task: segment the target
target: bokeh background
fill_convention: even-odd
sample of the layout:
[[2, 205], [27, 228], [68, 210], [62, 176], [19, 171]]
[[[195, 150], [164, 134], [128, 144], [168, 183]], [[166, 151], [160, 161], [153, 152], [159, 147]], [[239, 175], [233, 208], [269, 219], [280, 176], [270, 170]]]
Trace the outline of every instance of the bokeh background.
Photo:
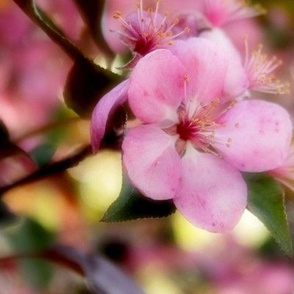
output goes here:
[[[0, 256], [5, 257], [36, 250], [46, 244], [59, 243], [73, 247], [83, 252], [102, 254], [121, 268], [148, 294], [192, 294], [196, 293], [247, 294], [261, 293], [284, 294], [294, 293], [294, 262], [283, 255], [263, 225], [251, 213], [246, 212], [233, 232], [229, 234], [213, 234], [193, 227], [178, 213], [163, 219], [144, 219], [122, 223], [104, 223], [99, 221], [109, 206], [119, 196], [122, 180], [120, 152], [112, 150], [104, 150], [93, 156], [89, 156], [76, 166], [37, 181], [7, 189], [0, 203]], [[68, 156], [89, 143], [89, 120], [80, 118], [65, 106], [63, 98], [63, 88], [73, 61], [57, 46], [10, 0], [0, 0], [0, 117], [9, 132], [10, 140], [31, 156], [40, 167]], [[294, 1], [259, 0], [267, 10], [267, 15], [245, 21], [236, 26], [230, 25], [226, 29], [240, 50], [244, 50], [243, 43], [246, 34], [252, 47], [262, 42], [269, 52], [281, 58], [284, 63], [280, 70], [280, 75], [288, 80], [292, 90], [294, 74]], [[0, 294], [69, 293], [88, 293], [84, 278], [69, 269], [39, 259], [25, 258], [0, 259]], [[74, 3], [68, 0], [43, 0], [37, 2], [84, 52], [102, 66], [105, 62], [94, 45]], [[37, 167], [30, 162], [25, 154], [17, 152], [0, 160], [0, 187], [4, 187], [33, 172]], [[293, 90], [291, 94], [272, 98], [285, 106], [293, 113]], [[287, 191], [289, 222], [294, 223], [294, 207], [290, 205], [292, 193]], [[7, 150], [0, 146], [0, 154]]]

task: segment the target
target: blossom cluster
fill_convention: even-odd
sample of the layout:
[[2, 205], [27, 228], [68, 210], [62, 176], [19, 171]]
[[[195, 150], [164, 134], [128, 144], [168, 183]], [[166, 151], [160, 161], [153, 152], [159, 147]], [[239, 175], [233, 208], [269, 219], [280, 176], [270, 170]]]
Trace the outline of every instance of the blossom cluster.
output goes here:
[[[239, 49], [227, 29], [227, 24], [242, 22], [265, 12], [259, 7], [246, 5], [242, 0], [202, 0], [200, 1], [182, 1], [180, 7], [171, 5], [175, 11], [170, 14], [165, 13], [165, 3], [157, 1], [150, 9], [142, 0], [136, 7], [130, 2], [122, 1], [123, 11], [114, 10], [113, 17], [116, 28], [109, 28], [112, 32], [109, 38], [117, 38], [133, 53], [133, 57], [124, 67], [130, 71], [128, 78], [109, 92], [99, 101], [92, 114], [91, 127], [91, 139], [94, 152], [98, 151], [111, 117], [119, 105], [127, 103], [135, 119], [127, 123], [122, 146], [122, 158], [124, 168], [131, 182], [144, 196], [156, 200], [172, 200], [179, 212], [194, 225], [213, 232], [226, 232], [232, 230], [239, 220], [247, 204], [247, 186], [243, 176], [244, 172], [254, 173], [265, 172], [282, 175], [280, 171], [289, 153], [292, 135], [292, 123], [288, 112], [277, 104], [262, 99], [260, 93], [273, 94], [285, 94], [289, 92], [289, 85], [276, 77], [276, 70], [282, 63], [275, 57], [268, 57], [264, 52], [261, 44], [252, 50], [249, 36], [243, 38], [243, 50]], [[116, 42], [110, 40], [111, 46], [120, 52], [122, 47], [113, 45]], [[110, 8], [114, 5], [109, 1]]]

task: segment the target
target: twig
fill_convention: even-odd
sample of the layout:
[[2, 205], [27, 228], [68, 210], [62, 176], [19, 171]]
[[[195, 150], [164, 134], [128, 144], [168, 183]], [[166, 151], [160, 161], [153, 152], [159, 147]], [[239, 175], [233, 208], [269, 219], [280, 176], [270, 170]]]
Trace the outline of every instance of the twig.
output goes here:
[[81, 161], [92, 153], [92, 150], [90, 145], [88, 145], [83, 148], [73, 155], [71, 155], [60, 161], [47, 165], [27, 176], [18, 180], [11, 184], [4, 186], [0, 188], [0, 198], [3, 197], [3, 194], [8, 191], [16, 187], [26, 184], [31, 183], [35, 181], [40, 180], [44, 178], [64, 171], [67, 169], [75, 166]]

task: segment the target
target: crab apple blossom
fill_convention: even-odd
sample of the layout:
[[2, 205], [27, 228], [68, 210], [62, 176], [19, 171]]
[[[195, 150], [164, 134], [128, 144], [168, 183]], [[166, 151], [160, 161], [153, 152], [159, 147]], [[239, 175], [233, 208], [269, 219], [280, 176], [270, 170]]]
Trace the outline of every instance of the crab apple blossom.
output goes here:
[[[175, 18], [170, 18], [167, 13], [160, 13], [160, 1], [155, 1], [154, 8], [146, 6], [146, 0], [145, 3], [141, 0], [136, 6], [130, 1], [121, 7], [125, 9], [129, 7], [130, 11], [124, 15], [122, 11], [116, 9], [113, 13], [113, 18], [117, 20], [120, 24], [120, 28], [110, 30], [118, 35], [123, 44], [131, 50], [135, 55], [135, 60], [158, 48], [164, 48], [168, 47], [172, 44], [174, 39], [175, 39], [183, 34], [188, 33], [189, 29], [186, 27], [174, 34], [173, 28], [179, 23], [179, 19]], [[122, 51], [119, 47], [114, 50], [117, 51]]]
[[277, 168], [286, 157], [292, 135], [292, 125], [288, 113], [281, 107], [272, 103], [252, 99], [234, 102], [223, 99], [223, 94], [228, 66], [228, 60], [212, 41], [201, 38], [192, 38], [186, 41], [179, 41], [175, 43], [173, 52], [165, 49], [156, 50], [142, 58], [135, 67], [129, 79], [119, 85], [100, 100], [93, 113], [91, 125], [92, 148], [97, 152], [106, 127], [107, 119], [117, 106], [128, 99], [132, 111], [142, 124], [129, 129], [123, 142], [123, 164], [133, 185], [147, 197], [157, 200], [172, 199], [178, 210], [191, 222], [197, 226], [213, 232], [225, 232], [231, 230], [239, 220], [246, 206], [247, 200], [247, 188], [240, 172], [261, 172]]
[[182, 51], [178, 50], [176, 55], [167, 50], [157, 50], [143, 58], [136, 66], [130, 78], [128, 94], [129, 104], [135, 115], [143, 124], [128, 130], [122, 145], [124, 166], [133, 184], [146, 196], [157, 200], [172, 199], [178, 210], [191, 222], [195, 225], [213, 232], [225, 232], [231, 230], [238, 221], [246, 206], [247, 198], [247, 187], [239, 171], [254, 172], [262, 172], [279, 166], [286, 156], [291, 137], [292, 125], [288, 114], [282, 107], [265, 101], [249, 100], [233, 103], [222, 101], [222, 94], [227, 63], [223, 56], [210, 41], [199, 38], [192, 38], [180, 45], [187, 47]]
[[290, 90], [288, 89], [290, 88], [289, 83], [285, 82], [281, 82], [275, 75], [275, 71], [283, 62], [275, 56], [270, 58], [262, 52], [263, 47], [262, 44], [259, 44], [258, 48], [252, 52], [249, 58], [249, 50], [247, 42], [245, 42], [246, 50], [244, 65], [247, 75], [250, 89], [255, 91], [273, 94], [289, 94]]
[[218, 27], [228, 23], [254, 17], [264, 13], [265, 11], [259, 5], [251, 6], [247, 5], [245, 0], [203, 0], [204, 6], [204, 14], [213, 26]]
[[[236, 98], [237, 96], [244, 95], [248, 96], [248, 90], [270, 94], [289, 94], [289, 83], [281, 81], [277, 76], [276, 72], [277, 68], [281, 66], [282, 62], [276, 56], [270, 57], [262, 51], [263, 47], [262, 44], [259, 44], [257, 50], [250, 51], [248, 42], [248, 38], [244, 39], [244, 58], [240, 53], [229, 38], [224, 31], [218, 28], [213, 29], [202, 33], [199, 37], [213, 41], [219, 50], [223, 51], [228, 61], [228, 67], [225, 79], [224, 92], [228, 98]], [[171, 50], [175, 50], [172, 47]]]

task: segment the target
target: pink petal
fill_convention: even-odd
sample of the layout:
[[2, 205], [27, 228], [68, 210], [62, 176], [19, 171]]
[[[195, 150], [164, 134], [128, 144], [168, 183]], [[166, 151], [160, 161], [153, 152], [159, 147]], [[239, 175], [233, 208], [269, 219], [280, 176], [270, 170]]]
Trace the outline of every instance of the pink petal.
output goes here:
[[292, 133], [292, 124], [289, 115], [286, 110], [278, 105], [260, 100], [249, 100], [242, 101], [234, 106], [223, 115], [218, 123], [224, 124], [215, 130], [215, 141], [221, 143], [214, 146], [224, 155], [224, 159], [240, 170], [248, 172], [261, 172], [274, 169], [283, 163], [286, 157], [289, 149]]
[[184, 85], [185, 69], [179, 60], [170, 51], [163, 49], [159, 49], [147, 55], [138, 62], [130, 78], [129, 97], [129, 102], [131, 107], [137, 118], [147, 123], [152, 123], [162, 121], [166, 119], [176, 119], [176, 111], [178, 107], [184, 99]]
[[182, 177], [180, 182], [180, 186], [173, 201], [177, 208], [186, 219], [196, 226], [212, 232], [227, 232], [233, 229], [238, 222], [247, 204], [247, 189], [246, 184], [238, 170], [237, 170], [219, 158], [213, 155], [205, 153], [201, 153], [190, 147], [185, 155], [182, 159]]
[[224, 84], [224, 79], [227, 69], [227, 60], [224, 54], [214, 42], [200, 38], [191, 38], [185, 41], [180, 40], [175, 42], [175, 43], [171, 48], [172, 52], [178, 57], [187, 69], [188, 83], [187, 91], [188, 93], [188, 99], [195, 98], [199, 101], [208, 102], [220, 97]]
[[126, 80], [118, 85], [103, 97], [101, 99], [98, 103], [94, 109], [91, 120], [91, 141], [93, 152], [97, 152], [99, 149], [101, 141], [103, 138], [109, 118], [113, 113], [119, 105], [123, 104], [127, 99], [127, 93], [129, 82], [129, 80]]
[[113, 0], [105, 1], [105, 6], [102, 21], [102, 26], [104, 37], [111, 49], [115, 52], [122, 53], [127, 51], [127, 47], [122, 43], [117, 33], [112, 31], [120, 31], [122, 30], [120, 21], [114, 18], [115, 11], [120, 11], [123, 17], [124, 17], [131, 12], [136, 11], [137, 7], [136, 6], [136, 1], [126, 0], [119, 0], [121, 1]]
[[269, 171], [268, 170], [268, 174], [272, 176], [276, 180], [280, 182], [291, 190], [294, 191], [294, 142], [292, 141], [290, 148], [289, 148], [287, 157], [280, 166], [279, 165], [276, 169]]
[[147, 197], [157, 200], [163, 200], [173, 198], [179, 182], [180, 172], [180, 159], [174, 147], [175, 141], [173, 137], [168, 135], [160, 129], [154, 126], [148, 126], [139, 126], [132, 129], [128, 132], [123, 142], [123, 162], [129, 177], [134, 186], [140, 190]]
[[225, 94], [232, 97], [236, 97], [242, 94], [247, 90], [248, 86], [248, 82], [244, 67], [243, 68], [241, 56], [231, 41], [221, 29], [213, 29], [201, 35], [201, 37], [211, 41], [214, 43], [215, 48], [225, 54], [228, 66], [227, 71], [225, 74], [224, 89], [223, 89]]

